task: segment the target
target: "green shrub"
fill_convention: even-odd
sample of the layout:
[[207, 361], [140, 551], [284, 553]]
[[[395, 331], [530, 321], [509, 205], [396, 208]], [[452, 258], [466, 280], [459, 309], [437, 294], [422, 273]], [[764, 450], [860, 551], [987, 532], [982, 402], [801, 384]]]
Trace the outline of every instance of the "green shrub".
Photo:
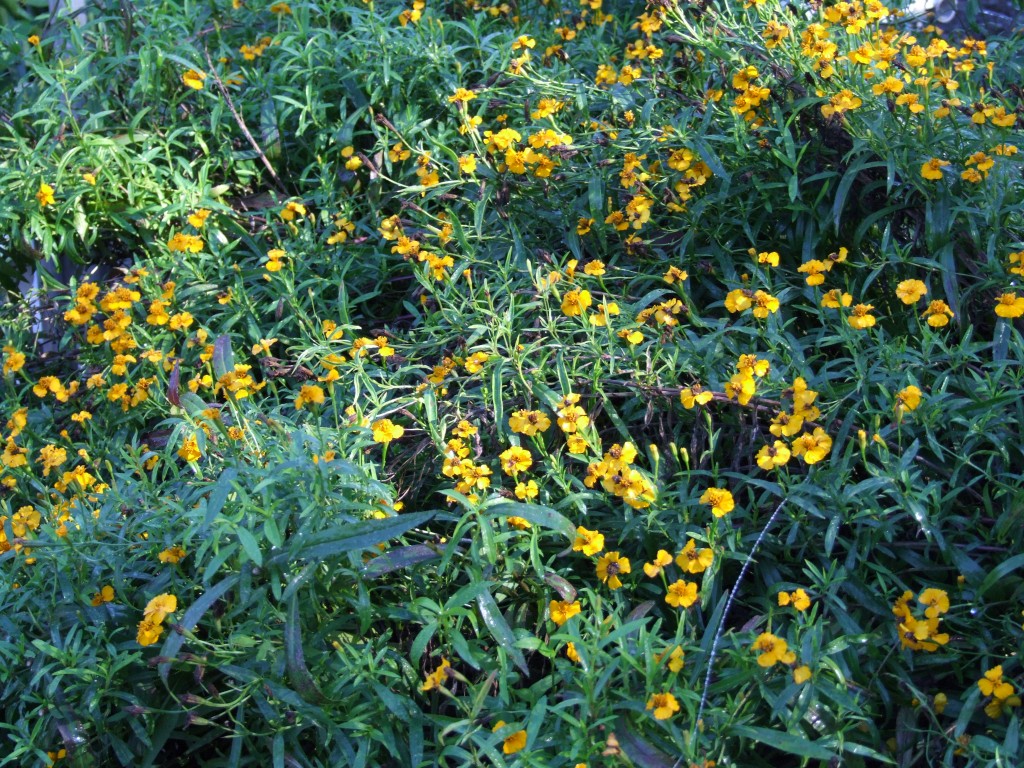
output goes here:
[[0, 182], [9, 286], [33, 259], [106, 265], [118, 279], [45, 278], [45, 293], [4, 305], [0, 702], [6, 763], [272, 765], [542, 765], [1011, 764], [1018, 760], [1024, 480], [1021, 320], [1024, 313], [1017, 40], [948, 40], [873, 2], [818, 7], [718, 2], [606, 8], [599, 1], [492, 6], [335, 3], [97, 6], [81, 26], [64, 21], [30, 45], [31, 26], [4, 32], [3, 71], [25, 73], [0, 96]]

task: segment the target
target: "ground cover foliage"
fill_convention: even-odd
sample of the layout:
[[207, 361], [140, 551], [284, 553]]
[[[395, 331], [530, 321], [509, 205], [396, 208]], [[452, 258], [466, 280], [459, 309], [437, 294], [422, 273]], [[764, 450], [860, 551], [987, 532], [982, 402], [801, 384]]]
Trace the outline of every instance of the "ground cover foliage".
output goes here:
[[[2, 532], [0, 542], [0, 765], [901, 765], [1020, 765], [1024, 380], [1019, 41], [949, 38], [878, 3], [545, 3], [99, 2], [78, 23], [10, 24], [0, 33], [0, 216], [4, 224]], [[30, 263], [63, 264], [30, 292], [16, 286]]]

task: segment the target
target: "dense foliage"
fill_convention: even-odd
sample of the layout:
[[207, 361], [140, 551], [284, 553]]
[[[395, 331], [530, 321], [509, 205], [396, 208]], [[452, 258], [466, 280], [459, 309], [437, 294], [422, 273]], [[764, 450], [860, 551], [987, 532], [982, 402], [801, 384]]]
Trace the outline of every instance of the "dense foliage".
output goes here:
[[3, 281], [0, 498], [0, 765], [532, 765], [537, 766], [1012, 765], [1024, 762], [1020, 720], [1024, 591], [1024, 324], [1020, 40], [947, 36], [873, 0], [801, 5], [773, 0], [639, 3], [305, 2], [98, 2], [73, 20], [9, 23], [0, 34], [0, 277]]

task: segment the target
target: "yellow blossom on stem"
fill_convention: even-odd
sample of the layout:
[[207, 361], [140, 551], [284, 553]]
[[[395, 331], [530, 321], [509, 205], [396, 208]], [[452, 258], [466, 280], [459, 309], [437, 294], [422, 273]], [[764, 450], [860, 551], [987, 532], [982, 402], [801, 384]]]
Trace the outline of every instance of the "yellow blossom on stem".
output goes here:
[[655, 578], [658, 574], [662, 572], [663, 568], [671, 564], [673, 559], [669, 552], [665, 550], [659, 550], [655, 558], [652, 562], [643, 564], [644, 573], [650, 578]]
[[1024, 316], [1024, 296], [1019, 296], [1014, 292], [1002, 293], [996, 300], [995, 313], [1000, 317], [1011, 319]]
[[811, 606], [811, 601], [804, 589], [800, 588], [790, 593], [782, 592], [778, 593], [778, 602], [779, 606], [791, 606], [801, 613], [805, 611]]
[[943, 174], [941, 168], [951, 165], [949, 161], [936, 158], [932, 158], [922, 165], [920, 173], [923, 179], [933, 181], [940, 180]]
[[449, 678], [451, 666], [447, 659], [442, 658], [438, 667], [432, 672], [427, 674], [423, 685], [419, 689], [424, 692], [443, 687]]
[[847, 319], [850, 326], [858, 330], [863, 330], [871, 327], [876, 324], [876, 318], [870, 314], [874, 307], [868, 304], [857, 304], [852, 308], [851, 313]]
[[619, 576], [631, 573], [631, 567], [629, 559], [620, 556], [619, 552], [608, 552], [599, 559], [596, 565], [597, 576], [602, 583], [606, 583], [610, 589], [615, 590], [623, 586]]
[[922, 392], [916, 385], [911, 385], [897, 392], [895, 408], [897, 415], [902, 416], [903, 412], [915, 410], [920, 405]]
[[675, 561], [677, 565], [687, 573], [695, 575], [702, 573], [713, 564], [714, 556], [713, 550], [706, 548], [697, 549], [695, 541], [691, 538], [676, 557]]
[[[525, 748], [527, 741], [527, 732], [524, 730], [518, 730], [505, 737], [503, 741], [503, 753], [507, 755], [514, 754]], [[492, 729], [493, 733], [498, 731], [506, 726], [505, 721], [499, 720]]]
[[551, 600], [549, 606], [549, 614], [551, 619], [556, 625], [561, 626], [571, 618], [580, 613], [581, 609], [579, 601], [571, 602]]
[[653, 710], [654, 719], [663, 720], [667, 719], [680, 710], [680, 705], [672, 693], [658, 693], [651, 696], [646, 705], [646, 710]]
[[792, 446], [792, 454], [803, 459], [805, 463], [810, 464], [818, 463], [826, 457], [832, 448], [832, 438], [820, 427], [816, 427], [812, 433], [804, 433], [794, 440]]
[[54, 188], [45, 182], [41, 182], [38, 190], [36, 194], [36, 198], [41, 208], [45, 208], [49, 205], [55, 205]]
[[707, 488], [699, 499], [701, 503], [711, 506], [713, 515], [717, 518], [720, 518], [732, 511], [735, 507], [735, 501], [730, 491], [726, 489], [714, 488]]
[[325, 399], [324, 389], [316, 385], [303, 385], [300, 389], [300, 391], [296, 398], [294, 403], [296, 410], [301, 410], [308, 405], [313, 404], [319, 405], [323, 403]]
[[796, 659], [795, 653], [789, 650], [787, 642], [770, 633], [761, 633], [750, 648], [759, 654], [757, 661], [759, 666], [767, 668], [773, 666], [777, 663], [788, 664], [794, 663]]
[[694, 582], [688, 582], [684, 580], [677, 580], [668, 586], [668, 590], [665, 597], [665, 602], [671, 606], [677, 608], [690, 608], [697, 600], [699, 595], [698, 590], [698, 585]]
[[950, 307], [943, 300], [933, 300], [921, 315], [927, 317], [927, 322], [929, 326], [937, 328], [948, 325], [949, 319], [955, 315]]
[[897, 285], [896, 292], [897, 297], [905, 304], [914, 304], [923, 296], [927, 293], [927, 288], [922, 281], [914, 279], [909, 279], [901, 282]]
[[780, 440], [776, 440], [772, 445], [765, 445], [759, 451], [756, 457], [756, 461], [759, 467], [766, 471], [779, 468], [787, 463], [791, 456], [791, 452], [788, 446]]
[[371, 426], [374, 442], [385, 444], [402, 437], [405, 431], [404, 427], [393, 423], [390, 419], [385, 418], [373, 422]]
[[597, 531], [591, 531], [581, 526], [576, 529], [577, 536], [572, 547], [573, 551], [581, 551], [588, 556], [592, 556], [600, 552], [604, 549], [604, 535]]

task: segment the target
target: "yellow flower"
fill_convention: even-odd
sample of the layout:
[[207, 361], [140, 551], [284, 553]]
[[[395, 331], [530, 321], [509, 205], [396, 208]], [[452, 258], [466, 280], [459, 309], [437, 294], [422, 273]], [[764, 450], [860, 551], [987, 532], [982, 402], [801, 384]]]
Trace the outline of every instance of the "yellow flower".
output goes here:
[[[681, 646], [676, 645], [668, 655], [669, 659], [667, 666], [671, 672], [676, 673], [680, 671], [684, 666], [684, 652]], [[666, 655], [665, 653], [654, 655], [655, 661], [660, 664]]]
[[663, 280], [669, 284], [673, 284], [676, 282], [682, 282], [688, 279], [689, 276], [687, 272], [675, 266], [670, 266], [667, 272], [663, 276]]
[[281, 218], [286, 221], [291, 221], [297, 216], [305, 216], [307, 212], [305, 207], [302, 203], [294, 201], [289, 201], [280, 212]]
[[380, 419], [372, 423], [371, 426], [374, 441], [379, 443], [386, 444], [395, 439], [401, 438], [405, 431], [404, 427], [395, 424], [388, 419]]
[[922, 314], [922, 316], [927, 316], [927, 322], [929, 326], [938, 328], [946, 326], [949, 322], [949, 318], [954, 316], [954, 314], [949, 306], [943, 300], [933, 300]]
[[320, 387], [316, 385], [303, 385], [300, 389], [300, 391], [295, 400], [295, 406], [296, 410], [302, 410], [306, 405], [313, 404], [322, 404], [325, 399], [324, 390]]
[[765, 445], [759, 451], [756, 457], [757, 464], [763, 470], [768, 471], [775, 469], [786, 464], [791, 456], [791, 452], [784, 442], [777, 440], [771, 445]]
[[533, 462], [529, 451], [521, 447], [513, 446], [501, 453], [499, 457], [503, 471], [508, 475], [514, 477], [520, 473], [529, 469]]
[[578, 235], [583, 236], [589, 233], [594, 223], [594, 218], [587, 218], [581, 217], [578, 218], [576, 230]]
[[521, 482], [517, 484], [514, 490], [515, 496], [519, 499], [525, 501], [533, 499], [537, 497], [539, 492], [538, 486], [534, 480], [530, 480], [525, 483]]
[[475, 172], [477, 164], [475, 154], [473, 154], [458, 157], [458, 163], [460, 172], [467, 175], [471, 175]]
[[112, 585], [106, 585], [97, 593], [92, 597], [91, 602], [92, 606], [97, 607], [105, 603], [113, 602], [115, 595]]
[[[527, 734], [525, 730], [519, 730], [504, 738], [503, 743], [503, 752], [507, 755], [514, 754], [525, 748], [527, 741]], [[496, 732], [506, 725], [505, 721], [499, 720], [491, 731]]]
[[292, 11], [287, 2], [277, 2], [270, 6], [269, 11], [276, 15], [291, 15]]
[[606, 266], [601, 260], [593, 260], [584, 265], [584, 273], [591, 276], [601, 276], [605, 274], [606, 270]]
[[188, 215], [187, 219], [188, 223], [197, 229], [201, 229], [205, 224], [206, 221], [211, 214], [211, 211], [207, 209], [198, 209]]
[[522, 409], [514, 412], [510, 417], [509, 422], [510, 429], [514, 432], [531, 436], [544, 432], [551, 426], [551, 421], [549, 417], [541, 411]]
[[876, 318], [869, 313], [873, 310], [873, 305], [863, 304], [858, 304], [853, 307], [850, 315], [847, 319], [850, 326], [858, 330], [870, 328], [876, 324]]
[[852, 302], [852, 295], [848, 293], [844, 293], [839, 289], [832, 289], [824, 294], [822, 298], [821, 305], [827, 308], [832, 308], [849, 307]]
[[192, 462], [197, 460], [203, 456], [198, 447], [197, 441], [195, 436], [189, 436], [184, 442], [177, 452], [179, 457], [188, 462]]
[[39, 46], [41, 41], [40, 36], [33, 34], [28, 37], [27, 40], [28, 43], [33, 46]]
[[697, 549], [695, 541], [691, 538], [676, 557], [675, 563], [687, 573], [695, 575], [702, 573], [713, 564], [714, 556], [713, 550], [706, 548]]
[[620, 574], [627, 574], [631, 572], [630, 559], [621, 557], [619, 552], [608, 552], [599, 559], [596, 565], [596, 569], [597, 575], [600, 581], [607, 584], [610, 589], [614, 590], [618, 589], [623, 585], [619, 577]]
[[188, 87], [196, 90], [200, 90], [204, 88], [204, 81], [208, 75], [200, 71], [190, 69], [182, 74], [182, 82]]
[[734, 499], [730, 491], [726, 489], [712, 488], [707, 488], [700, 499], [700, 503], [710, 505], [714, 516], [719, 519], [733, 510], [735, 506]]
[[738, 288], [734, 291], [729, 291], [725, 298], [725, 308], [734, 314], [742, 311], [751, 307], [751, 299], [755, 295], [747, 290], [742, 288]]
[[680, 706], [673, 694], [665, 692], [652, 695], [646, 705], [646, 710], [653, 710], [654, 717], [659, 720], [664, 720], [671, 717], [680, 710]]
[[443, 687], [450, 675], [449, 670], [451, 669], [451, 665], [446, 659], [442, 658], [439, 666], [432, 672], [426, 675], [425, 681], [420, 690], [424, 692]]
[[694, 582], [688, 582], [684, 580], [678, 580], [669, 585], [665, 600], [670, 606], [678, 608], [688, 608], [694, 604], [698, 598], [698, 585]]
[[168, 243], [168, 249], [172, 252], [181, 252], [198, 253], [203, 249], [204, 243], [201, 237], [180, 233], [176, 233]]
[[3, 375], [5, 376], [22, 370], [26, 361], [26, 355], [18, 351], [12, 346], [7, 345], [2, 348], [5, 357], [3, 367]]
[[918, 602], [924, 605], [928, 606], [925, 611], [925, 616], [930, 619], [934, 619], [949, 611], [950, 604], [947, 592], [934, 588], [924, 589], [918, 597]]
[[809, 666], [805, 665], [797, 667], [793, 670], [793, 677], [796, 684], [800, 685], [809, 680], [812, 674]]
[[795, 653], [788, 650], [787, 642], [770, 633], [761, 633], [750, 649], [759, 653], [757, 661], [761, 667], [771, 667], [777, 663], [790, 664], [794, 663], [796, 659]]
[[46, 206], [55, 204], [54, 189], [48, 184], [44, 182], [41, 182], [38, 191], [35, 196], [41, 208], [45, 208]]
[[158, 642], [159, 638], [163, 631], [163, 626], [159, 623], [144, 620], [138, 625], [137, 638], [137, 642], [142, 646], [149, 646]]
[[933, 181], [941, 179], [943, 174], [941, 168], [951, 165], [949, 161], [933, 158], [922, 165], [920, 173], [924, 179]]
[[580, 658], [574, 642], [567, 642], [565, 651], [567, 657], [574, 663], [579, 663]]
[[600, 552], [604, 549], [604, 535], [597, 531], [591, 531], [581, 526], [576, 529], [577, 536], [572, 547], [573, 551], [581, 551], [588, 556], [592, 556]]
[[569, 434], [566, 438], [567, 449], [569, 453], [577, 455], [585, 453], [588, 446], [585, 438], [577, 434]]
[[591, 294], [586, 290], [575, 289], [567, 292], [563, 298], [561, 308], [564, 315], [571, 317], [581, 315], [592, 303]]
[[803, 459], [808, 464], [815, 464], [824, 459], [830, 451], [832, 446], [832, 438], [820, 427], [815, 427], [813, 434], [804, 433], [794, 440], [792, 447], [792, 454]]
[[929, 291], [926, 285], [919, 280], [905, 280], [896, 286], [896, 297], [905, 304], [914, 304]]
[[175, 564], [181, 561], [186, 555], [186, 551], [182, 548], [178, 546], [173, 546], [159, 553], [158, 558], [160, 562]]
[[1014, 689], [1011, 683], [1003, 680], [1003, 670], [1001, 665], [998, 665], [985, 672], [982, 678], [977, 681], [977, 685], [982, 695], [987, 697], [991, 696], [997, 699], [1007, 699], [1013, 695]]
[[1024, 296], [1020, 297], [1014, 292], [1004, 293], [997, 298], [995, 311], [998, 316], [1005, 318], [1016, 318], [1024, 315]]
[[936, 714], [940, 715], [943, 714], [948, 703], [948, 696], [944, 693], [940, 692], [935, 695], [933, 702], [933, 706]]
[[802, 612], [806, 611], [811, 605], [811, 601], [804, 589], [800, 588], [791, 593], [781, 592], [778, 595], [778, 602], [779, 606], [783, 606], [792, 605], [797, 611]]
[[650, 578], [654, 578], [662, 571], [664, 567], [670, 565], [673, 560], [671, 555], [665, 550], [659, 550], [653, 562], [643, 564], [644, 573]]
[[579, 601], [571, 602], [551, 600], [549, 606], [549, 614], [551, 619], [556, 625], [561, 626], [571, 618], [580, 613], [581, 609]]
[[697, 405], [705, 405], [713, 399], [714, 393], [705, 389], [699, 384], [695, 384], [690, 387], [683, 389], [680, 393], [680, 400], [683, 406], [688, 409], [692, 409]]
[[897, 392], [895, 409], [899, 415], [906, 411], [913, 411], [920, 405], [921, 399], [921, 391], [917, 386], [911, 385]]
[[144, 618], [152, 623], [159, 624], [163, 622], [169, 614], [174, 613], [177, 609], [177, 600], [174, 595], [167, 593], [163, 593], [151, 599], [144, 610]]

